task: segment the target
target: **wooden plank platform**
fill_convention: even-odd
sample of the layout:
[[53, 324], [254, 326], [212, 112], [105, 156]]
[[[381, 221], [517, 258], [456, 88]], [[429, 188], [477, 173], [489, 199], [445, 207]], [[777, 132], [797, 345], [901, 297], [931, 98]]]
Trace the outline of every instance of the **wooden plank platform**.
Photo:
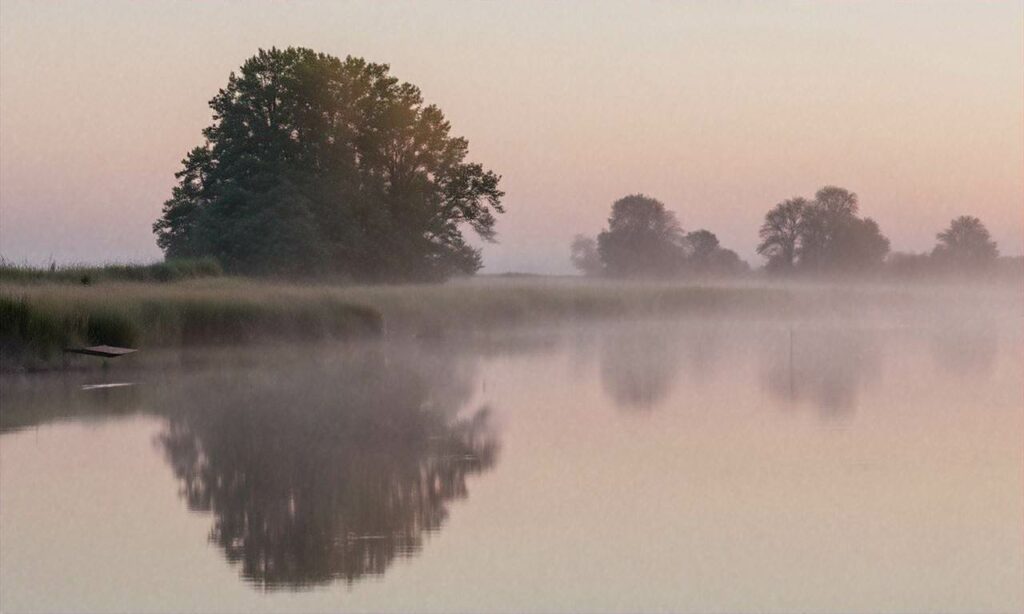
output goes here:
[[65, 348], [63, 352], [103, 357], [110, 358], [117, 357], [136, 352], [136, 349], [119, 347], [106, 345], [98, 345], [89, 347], [75, 348]]

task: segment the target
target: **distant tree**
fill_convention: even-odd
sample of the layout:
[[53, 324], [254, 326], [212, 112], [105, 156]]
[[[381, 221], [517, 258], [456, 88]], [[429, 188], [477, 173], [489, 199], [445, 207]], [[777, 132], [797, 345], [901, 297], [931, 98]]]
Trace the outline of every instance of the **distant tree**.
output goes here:
[[690, 271], [701, 274], [714, 275], [730, 275], [744, 272], [749, 268], [734, 251], [722, 248], [716, 235], [710, 231], [703, 229], [687, 233], [686, 238], [688, 249], [687, 265]]
[[686, 255], [684, 234], [674, 214], [659, 201], [640, 194], [623, 197], [613, 204], [611, 215], [608, 220], [608, 228], [598, 236], [598, 252], [606, 271], [613, 276], [667, 276], [677, 274], [685, 263]]
[[794, 198], [779, 204], [767, 213], [759, 234], [762, 240], [756, 251], [768, 259], [767, 268], [774, 271], [794, 269], [821, 272], [862, 272], [880, 266], [889, 250], [889, 240], [881, 234], [877, 223], [872, 218], [858, 218], [859, 205], [856, 193], [834, 186], [826, 186], [817, 192], [814, 201]]
[[467, 244], [461, 230], [467, 226], [485, 240], [494, 240], [495, 213], [503, 212], [497, 174], [467, 160], [468, 141], [450, 134], [450, 125], [438, 107], [425, 104], [418, 88], [390, 76], [388, 66], [350, 57], [343, 60], [304, 48], [269, 49], [249, 59], [210, 102], [215, 122], [203, 131], [205, 142], [189, 153], [159, 220], [153, 225], [158, 244], [168, 257], [215, 256], [228, 271], [246, 273], [333, 273], [364, 279], [441, 279], [454, 274], [472, 273], [482, 266], [479, 251]]
[[571, 260], [575, 268], [585, 275], [590, 276], [595, 276], [600, 275], [603, 271], [603, 266], [597, 248], [597, 244], [596, 239], [582, 235], [576, 235], [571, 245]]
[[729, 249], [719, 248], [713, 255], [709, 264], [709, 271], [717, 275], [736, 275], [749, 272], [750, 267], [747, 262], [741, 259], [735, 251]]
[[926, 276], [932, 273], [933, 269], [934, 260], [929, 253], [891, 252], [886, 259], [886, 267], [888, 272], [895, 277], [904, 278], [914, 278]]
[[817, 191], [814, 202], [804, 209], [800, 229], [800, 245], [798, 251], [802, 267], [806, 269], [824, 271], [845, 268], [846, 263], [842, 259], [841, 236], [856, 233], [849, 228], [854, 225], [859, 207], [856, 194], [835, 186], [827, 186]]
[[878, 267], [883, 263], [890, 248], [890, 242], [881, 232], [877, 223], [872, 218], [852, 218], [837, 229], [833, 242], [832, 256], [833, 268], [841, 270], [854, 271], [870, 270]]
[[767, 269], [772, 270], [791, 270], [796, 263], [803, 214], [809, 205], [806, 199], [797, 197], [779, 203], [765, 215], [765, 220], [759, 231], [761, 242], [757, 248], [757, 252], [768, 259]]
[[686, 234], [686, 240], [688, 247], [688, 258], [693, 265], [699, 268], [704, 268], [710, 262], [720, 248], [717, 236], [713, 233], [705, 229], [701, 229]]
[[961, 216], [951, 221], [949, 227], [936, 235], [938, 242], [932, 253], [938, 264], [949, 267], [967, 269], [988, 267], [994, 263], [999, 255], [997, 244], [991, 240], [990, 233], [978, 217]]

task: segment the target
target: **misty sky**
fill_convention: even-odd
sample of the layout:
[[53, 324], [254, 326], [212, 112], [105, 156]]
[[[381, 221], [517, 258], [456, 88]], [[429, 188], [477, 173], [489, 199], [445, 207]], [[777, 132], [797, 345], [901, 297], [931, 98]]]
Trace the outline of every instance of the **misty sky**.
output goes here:
[[391, 65], [394, 76], [420, 86], [427, 101], [438, 104], [471, 147], [471, 158], [502, 174], [508, 214], [498, 219], [499, 244], [485, 247], [486, 271], [569, 272], [568, 242], [576, 232], [597, 233], [614, 199], [634, 191], [656, 196], [676, 211], [685, 229], [707, 228], [754, 265], [762, 262], [753, 252], [763, 213], [777, 201], [832, 183], [859, 193], [863, 215], [875, 217], [897, 250], [930, 250], [936, 233], [956, 214], [976, 214], [988, 225], [1004, 254], [1021, 254], [1024, 175], [1024, 2], [983, 3], [571, 3], [29, 2], [2, 0], [0, 4], [0, 254], [11, 261], [35, 263], [150, 261], [160, 258], [151, 231], [186, 151], [201, 143], [200, 130], [211, 122], [207, 102], [237, 67], [260, 47], [305, 46], [339, 56], [354, 55]]

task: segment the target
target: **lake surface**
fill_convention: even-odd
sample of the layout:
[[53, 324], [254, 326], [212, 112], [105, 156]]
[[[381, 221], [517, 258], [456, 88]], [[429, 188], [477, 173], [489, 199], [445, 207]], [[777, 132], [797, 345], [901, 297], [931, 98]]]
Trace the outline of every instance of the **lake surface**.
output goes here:
[[1017, 318], [949, 322], [821, 321], [796, 323], [741, 321], [640, 322], [530, 329], [466, 337], [328, 347], [267, 347], [199, 352], [142, 368], [2, 378], [0, 446], [0, 605], [3, 611], [758, 611], [1015, 612], [1024, 609], [1024, 342]]

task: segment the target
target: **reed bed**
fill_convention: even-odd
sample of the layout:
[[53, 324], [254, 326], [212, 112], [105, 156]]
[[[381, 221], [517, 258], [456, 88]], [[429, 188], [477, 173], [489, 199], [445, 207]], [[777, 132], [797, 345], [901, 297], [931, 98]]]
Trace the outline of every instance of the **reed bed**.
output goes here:
[[[973, 288], [966, 297], [962, 288], [844, 285], [634, 281], [630, 282], [547, 277], [477, 278], [434, 285], [345, 286], [333, 284], [302, 284], [227, 277], [193, 279], [176, 283], [104, 282], [87, 285], [72, 283], [0, 283], [0, 345], [5, 369], [52, 364], [63, 348], [76, 345], [103, 344], [145, 348], [177, 348], [284, 340], [348, 339], [382, 334], [434, 338], [499, 327], [566, 322], [589, 319], [684, 317], [766, 319], [881, 317], [915, 323], [923, 313], [941, 313], [969, 319], [989, 312], [985, 305], [1006, 305], [1006, 288]], [[1008, 305], [1013, 309], [1021, 307], [1014, 292]]]
[[111, 264], [100, 266], [74, 265], [52, 266], [44, 268], [12, 264], [0, 260], [0, 284], [55, 283], [75, 283], [85, 285], [114, 281], [165, 283], [193, 279], [222, 276], [223, 272], [216, 260], [211, 258], [199, 258], [195, 259], [176, 259], [144, 265], [140, 264]]
[[318, 293], [280, 295], [269, 292], [256, 292], [211, 286], [192, 288], [181, 284], [109, 283], [104, 285], [36, 284], [0, 286], [0, 359], [4, 370], [57, 366], [64, 348], [93, 345], [152, 348], [222, 345], [277, 340], [329, 340], [381, 334], [383, 319], [375, 309], [348, 303], [328, 294]]

